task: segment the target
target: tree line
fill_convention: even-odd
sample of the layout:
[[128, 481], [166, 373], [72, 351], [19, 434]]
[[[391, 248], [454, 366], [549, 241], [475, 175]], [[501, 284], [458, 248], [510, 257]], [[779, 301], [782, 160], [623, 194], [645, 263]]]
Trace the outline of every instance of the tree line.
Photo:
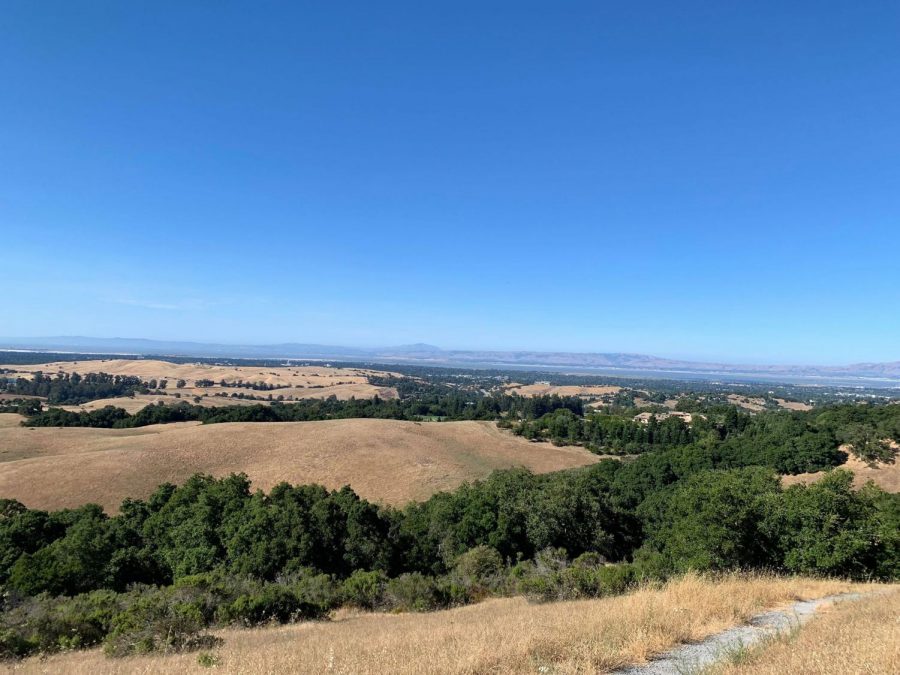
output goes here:
[[54, 408], [32, 415], [23, 422], [26, 426], [81, 426], [101, 428], [125, 428], [180, 421], [200, 421], [204, 423], [239, 422], [279, 422], [353, 418], [376, 418], [406, 420], [437, 419], [468, 420], [494, 420], [502, 416], [525, 417], [540, 416], [558, 409], [567, 409], [581, 415], [584, 403], [576, 397], [547, 396], [535, 398], [505, 395], [476, 398], [457, 393], [447, 395], [435, 395], [421, 399], [385, 399], [381, 398], [340, 400], [333, 396], [323, 399], [308, 399], [287, 403], [275, 401], [268, 405], [229, 406], [207, 407], [181, 402], [172, 406], [162, 403], [147, 406], [133, 415], [121, 408], [107, 406], [99, 410], [75, 412]]
[[134, 413], [110, 406], [98, 410], [73, 412], [53, 407], [45, 411], [16, 402], [14, 410], [30, 415], [22, 423], [27, 426], [66, 427], [127, 428], [174, 422], [197, 421], [207, 424], [230, 422], [285, 422], [356, 418], [373, 418], [403, 420], [492, 420], [526, 438], [564, 444], [578, 444], [600, 454], [636, 454], [678, 447], [694, 448], [723, 457], [750, 456], [757, 463], [790, 474], [819, 470], [840, 464], [847, 458], [838, 448], [844, 444], [865, 461], [890, 461], [897, 452], [889, 441], [900, 442], [900, 406], [879, 404], [844, 404], [806, 411], [772, 411], [751, 415], [732, 405], [709, 405], [688, 424], [675, 416], [661, 421], [652, 416], [646, 424], [634, 420], [629, 414], [586, 412], [579, 397], [498, 395], [476, 397], [455, 393], [447, 395], [434, 395], [421, 399], [352, 399], [342, 401], [333, 396], [323, 399], [308, 399], [287, 403], [275, 401], [268, 405], [206, 407], [187, 403], [150, 405]]
[[51, 404], [64, 404], [77, 405], [98, 399], [125, 396], [131, 396], [136, 393], [146, 393], [157, 386], [156, 381], [145, 383], [137, 376], [113, 375], [102, 373], [90, 373], [83, 375], [76, 373], [67, 374], [59, 373], [54, 378], [39, 371], [34, 374], [32, 379], [21, 377], [12, 380], [0, 376], [0, 391], [25, 397], [43, 397]]
[[511, 428], [516, 434], [532, 440], [548, 440], [558, 445], [583, 445], [597, 452], [620, 454], [635, 454], [666, 446], [690, 444], [696, 437], [691, 426], [679, 418], [671, 417], [661, 421], [652, 415], [647, 424], [636, 421], [629, 415], [595, 413], [580, 417], [567, 408], [562, 408], [535, 418], [526, 418], [516, 421], [502, 420], [501, 425]]

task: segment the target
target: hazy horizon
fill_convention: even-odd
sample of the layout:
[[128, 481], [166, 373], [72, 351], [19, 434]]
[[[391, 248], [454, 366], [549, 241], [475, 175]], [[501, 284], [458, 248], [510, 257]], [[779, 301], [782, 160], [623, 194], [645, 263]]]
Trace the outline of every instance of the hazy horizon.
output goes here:
[[53, 349], [39, 344], [26, 345], [29, 340], [63, 340], [112, 341], [116, 340], [157, 342], [162, 345], [169, 344], [219, 345], [225, 347], [267, 347], [283, 345], [306, 345], [320, 347], [344, 348], [363, 351], [387, 350], [420, 346], [437, 349], [443, 352], [485, 352], [583, 354], [614, 354], [648, 356], [676, 361], [737, 366], [845, 366], [860, 363], [900, 363], [900, 357], [881, 361], [847, 361], [825, 362], [778, 360], [764, 360], [745, 355], [734, 358], [687, 354], [673, 354], [604, 349], [575, 350], [562, 348], [469, 347], [418, 341], [403, 343], [365, 344], [332, 343], [319, 340], [265, 340], [253, 342], [237, 342], [224, 339], [198, 340], [187, 338], [148, 338], [144, 336], [107, 336], [85, 335], [23, 336], [0, 335], [0, 350], [4, 349], [3, 343], [22, 340], [21, 348], [49, 351]]
[[353, 346], [386, 346], [422, 342], [453, 349], [625, 352], [699, 361], [829, 365], [900, 360], [900, 159], [900, 62], [897, 44], [900, 6], [884, 3], [827, 7], [812, 2], [720, 6], [694, 2], [629, 5], [514, 3], [275, 5], [84, 3], [9, 2], [0, 25], [0, 60], [7, 75], [0, 93], [0, 169], [1, 287], [7, 290], [0, 333], [19, 336], [102, 335], [239, 344], [298, 342]]

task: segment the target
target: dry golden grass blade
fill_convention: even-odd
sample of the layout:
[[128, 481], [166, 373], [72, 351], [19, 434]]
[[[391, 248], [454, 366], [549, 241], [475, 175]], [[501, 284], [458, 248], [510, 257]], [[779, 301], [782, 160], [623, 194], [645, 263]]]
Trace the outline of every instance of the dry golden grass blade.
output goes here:
[[838, 603], [820, 611], [818, 615], [797, 631], [745, 653], [734, 655], [732, 661], [710, 670], [708, 675], [781, 675], [787, 673], [794, 675], [889, 675], [900, 671], [900, 590], [895, 589], [853, 602]]

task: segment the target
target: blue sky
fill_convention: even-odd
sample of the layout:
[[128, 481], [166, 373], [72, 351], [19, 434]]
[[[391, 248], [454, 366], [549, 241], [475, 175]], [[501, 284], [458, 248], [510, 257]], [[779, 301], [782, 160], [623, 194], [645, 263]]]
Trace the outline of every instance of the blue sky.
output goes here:
[[900, 5], [893, 2], [443, 2], [429, 3], [39, 2], [10, 0], [0, 10], [0, 280], [5, 295], [0, 336], [85, 335], [251, 342], [293, 341], [375, 346], [424, 341], [446, 347], [618, 351], [757, 362], [833, 363], [900, 359]]

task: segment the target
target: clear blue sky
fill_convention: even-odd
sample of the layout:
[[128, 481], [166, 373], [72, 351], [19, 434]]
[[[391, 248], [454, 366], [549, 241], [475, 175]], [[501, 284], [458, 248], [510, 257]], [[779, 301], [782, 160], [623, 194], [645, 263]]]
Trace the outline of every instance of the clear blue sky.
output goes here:
[[0, 9], [0, 284], [4, 294], [0, 336], [85, 335], [251, 342], [297, 341], [372, 346], [424, 341], [447, 347], [620, 351], [759, 362], [832, 363], [900, 359], [900, 5], [895, 2], [268, 2], [130, 2], [6, 0]]

